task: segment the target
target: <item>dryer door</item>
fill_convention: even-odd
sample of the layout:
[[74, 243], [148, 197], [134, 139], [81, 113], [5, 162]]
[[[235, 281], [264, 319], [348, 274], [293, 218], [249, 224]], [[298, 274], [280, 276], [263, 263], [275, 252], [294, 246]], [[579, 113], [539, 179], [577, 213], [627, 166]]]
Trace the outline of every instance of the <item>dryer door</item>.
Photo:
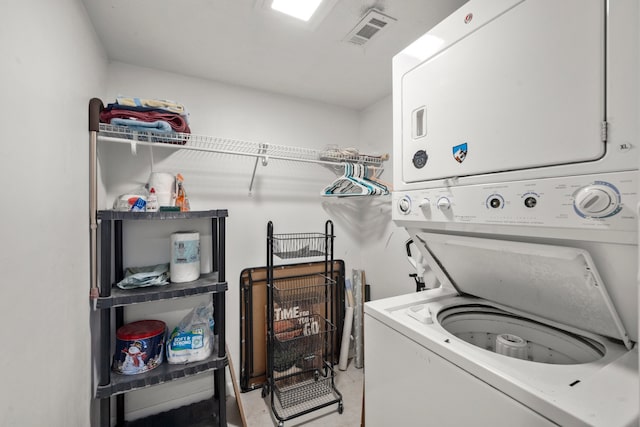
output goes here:
[[[429, 57], [402, 77], [401, 98], [403, 182], [415, 182], [590, 161], [602, 157], [605, 149], [602, 132], [605, 115], [605, 0], [550, 0], [500, 1], [501, 9], [472, 0], [421, 38], [429, 42], [422, 52]], [[419, 40], [398, 55], [419, 55]], [[440, 43], [441, 49], [433, 53], [434, 40]]]

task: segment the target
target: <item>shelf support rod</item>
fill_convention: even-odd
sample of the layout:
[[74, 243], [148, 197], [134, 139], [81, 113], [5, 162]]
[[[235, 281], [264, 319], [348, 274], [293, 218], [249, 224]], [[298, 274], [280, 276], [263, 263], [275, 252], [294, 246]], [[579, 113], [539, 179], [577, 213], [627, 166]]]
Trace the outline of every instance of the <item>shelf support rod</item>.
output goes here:
[[97, 309], [97, 301], [99, 296], [97, 263], [97, 161], [97, 135], [99, 131], [99, 117], [100, 113], [104, 107], [102, 101], [97, 98], [92, 98], [89, 104], [89, 129], [90, 133], [89, 162], [89, 194], [90, 204], [89, 208], [90, 212], [90, 298], [93, 310]]
[[265, 166], [268, 164], [268, 156], [260, 156], [260, 154], [264, 154], [267, 152], [268, 144], [261, 144], [260, 147], [259, 152], [255, 159], [252, 175], [249, 187], [248, 195], [252, 197], [252, 190], [255, 178], [258, 162], [261, 158], [262, 162], [262, 165]]

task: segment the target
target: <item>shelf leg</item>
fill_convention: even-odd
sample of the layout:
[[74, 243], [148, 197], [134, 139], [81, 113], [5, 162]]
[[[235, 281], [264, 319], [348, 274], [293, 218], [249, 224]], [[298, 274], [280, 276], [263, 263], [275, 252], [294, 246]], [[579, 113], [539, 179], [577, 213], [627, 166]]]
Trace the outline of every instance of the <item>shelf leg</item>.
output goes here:
[[[120, 281], [124, 278], [124, 266], [123, 262], [124, 258], [123, 241], [123, 222], [117, 219], [114, 223], [114, 265], [115, 281], [116, 283]], [[125, 422], [125, 397], [123, 393], [116, 396], [116, 418], [117, 426], [124, 426]], [[116, 330], [124, 324], [124, 311], [123, 307], [117, 307], [115, 310], [115, 328]]]
[[215, 370], [214, 375], [214, 400], [218, 406], [217, 411], [219, 415], [218, 422], [219, 426], [227, 426], [226, 417], [226, 394], [225, 389], [226, 385], [225, 376], [225, 368]]
[[[103, 309], [100, 314], [100, 327], [101, 331], [100, 342], [101, 340], [100, 347], [104, 349], [109, 349], [111, 344], [110, 333], [111, 313], [109, 309]], [[109, 396], [104, 398], [100, 399], [100, 427], [110, 427], [111, 423], [111, 400]], [[110, 356], [107, 351], [100, 354], [100, 385], [105, 385], [109, 384], [110, 378]]]
[[[125, 426], [125, 394], [119, 394], [115, 397], [116, 401], [116, 426]], [[115, 310], [115, 322], [116, 330], [124, 324], [124, 311], [122, 307], [117, 307]]]
[[219, 232], [218, 233], [218, 242], [219, 276], [219, 281], [224, 283], [225, 279], [225, 267], [226, 263], [225, 250], [225, 241], [226, 237], [225, 228], [226, 221], [224, 217], [218, 219]]
[[222, 358], [226, 356], [225, 347], [225, 327], [218, 327], [225, 322], [225, 307], [224, 300], [218, 295], [214, 295], [214, 313], [216, 314], [214, 327], [218, 326], [217, 330], [219, 347], [218, 345], [218, 356]]
[[[100, 266], [111, 266], [111, 221], [102, 221], [100, 228], [101, 251], [100, 256]], [[111, 349], [111, 309], [103, 309], [100, 313], [100, 349]], [[99, 370], [99, 385], [104, 386], [110, 384], [110, 354], [106, 351], [102, 351], [99, 356], [100, 365]], [[101, 297], [108, 297], [111, 293], [111, 269], [102, 267], [100, 270], [100, 279], [99, 284]], [[107, 397], [100, 400], [100, 427], [110, 427], [111, 423], [111, 409], [110, 398]]]

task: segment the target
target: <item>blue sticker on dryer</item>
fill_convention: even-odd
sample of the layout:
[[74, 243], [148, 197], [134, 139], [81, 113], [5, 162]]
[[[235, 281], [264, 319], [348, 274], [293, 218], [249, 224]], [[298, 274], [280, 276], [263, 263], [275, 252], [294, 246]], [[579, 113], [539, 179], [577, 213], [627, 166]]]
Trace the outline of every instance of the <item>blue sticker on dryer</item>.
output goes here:
[[466, 158], [468, 150], [468, 145], [465, 141], [465, 143], [455, 146], [452, 148], [454, 158], [457, 162], [462, 163]]

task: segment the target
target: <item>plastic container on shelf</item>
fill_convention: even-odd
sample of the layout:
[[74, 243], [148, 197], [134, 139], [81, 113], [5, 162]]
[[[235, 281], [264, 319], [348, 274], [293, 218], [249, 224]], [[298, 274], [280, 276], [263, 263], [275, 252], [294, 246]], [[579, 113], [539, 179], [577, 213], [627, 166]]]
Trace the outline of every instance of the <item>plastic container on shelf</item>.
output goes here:
[[141, 320], [124, 325], [116, 330], [116, 343], [112, 369], [116, 372], [125, 375], [130, 375], [143, 373], [153, 369], [162, 364], [164, 352], [164, 342], [166, 330], [166, 324], [158, 320]]
[[159, 206], [158, 199], [156, 193], [155, 188], [152, 187], [149, 192], [149, 195], [147, 200], [146, 211], [149, 212], [156, 212], [159, 210]]

